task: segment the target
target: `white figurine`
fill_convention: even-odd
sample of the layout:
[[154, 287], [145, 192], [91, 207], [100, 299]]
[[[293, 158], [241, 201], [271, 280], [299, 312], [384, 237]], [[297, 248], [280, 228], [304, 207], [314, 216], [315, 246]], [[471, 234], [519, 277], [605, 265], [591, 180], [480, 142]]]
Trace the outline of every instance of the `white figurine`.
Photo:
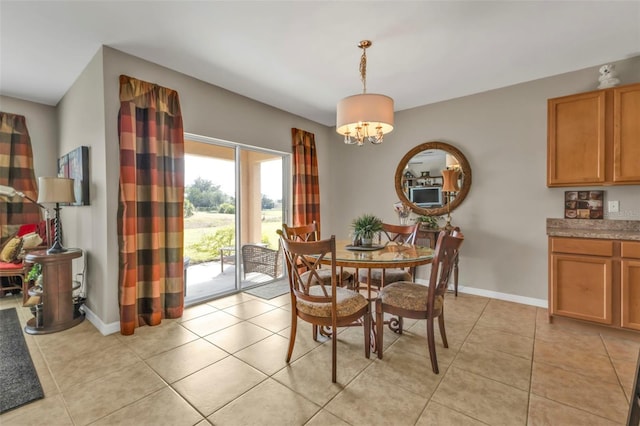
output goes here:
[[597, 89], [601, 89], [613, 87], [619, 84], [620, 80], [617, 78], [617, 74], [615, 70], [615, 66], [611, 64], [601, 66], [599, 70], [600, 74], [599, 81], [600, 83]]

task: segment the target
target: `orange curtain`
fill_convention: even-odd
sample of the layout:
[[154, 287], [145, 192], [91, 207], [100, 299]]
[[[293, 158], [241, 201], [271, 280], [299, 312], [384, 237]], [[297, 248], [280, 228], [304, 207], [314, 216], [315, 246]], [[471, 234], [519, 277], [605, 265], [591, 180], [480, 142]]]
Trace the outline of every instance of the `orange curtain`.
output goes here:
[[183, 123], [177, 92], [157, 85], [120, 75], [120, 110], [119, 114], [120, 170], [118, 221], [119, 247], [119, 294], [121, 334], [130, 336], [139, 325], [158, 325], [163, 318], [177, 318], [182, 316], [184, 303], [183, 254], [184, 151]]
[[[0, 185], [11, 187], [17, 191], [23, 193], [35, 201], [37, 198], [37, 186], [33, 166], [33, 153], [29, 134], [24, 116], [4, 112], [0, 112]], [[11, 199], [0, 198], [0, 244], [11, 235], [15, 234], [20, 226], [24, 224], [39, 223], [42, 219], [41, 209], [36, 204], [21, 197], [16, 196]]]
[[318, 225], [318, 233], [320, 236], [320, 196], [316, 147], [314, 134], [300, 129], [292, 128], [293, 170], [293, 226], [298, 226], [312, 223], [315, 219]]

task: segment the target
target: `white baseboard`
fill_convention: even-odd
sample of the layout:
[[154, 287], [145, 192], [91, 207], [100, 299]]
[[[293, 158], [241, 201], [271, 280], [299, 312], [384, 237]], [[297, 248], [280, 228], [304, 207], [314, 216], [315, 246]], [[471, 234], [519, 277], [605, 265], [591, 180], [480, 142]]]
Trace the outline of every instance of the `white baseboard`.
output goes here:
[[120, 330], [120, 322], [114, 322], [106, 325], [103, 321], [84, 304], [81, 309], [85, 312], [86, 319], [92, 323], [98, 330], [102, 334], [106, 336], [107, 335], [119, 332]]
[[[463, 293], [501, 300], [524, 304], [544, 308], [548, 308], [548, 300], [544, 299], [540, 299], [522, 296], [499, 292], [484, 289], [465, 286], [459, 284], [458, 291], [459, 293]], [[428, 286], [428, 280], [419, 278], [414, 281]], [[450, 289], [453, 289], [453, 285], [450, 283]]]
[[540, 299], [522, 296], [499, 292], [483, 289], [464, 286], [459, 285], [458, 290], [459, 293], [463, 293], [481, 296], [495, 299], [513, 302], [523, 304], [544, 308], [548, 308], [548, 300], [544, 299]]

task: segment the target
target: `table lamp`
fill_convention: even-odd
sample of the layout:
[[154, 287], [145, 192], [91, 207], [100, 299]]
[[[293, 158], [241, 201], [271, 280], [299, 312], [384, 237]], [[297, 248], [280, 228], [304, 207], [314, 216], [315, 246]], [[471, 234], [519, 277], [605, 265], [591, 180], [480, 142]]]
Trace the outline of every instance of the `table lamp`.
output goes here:
[[445, 226], [446, 230], [452, 229], [450, 212], [451, 196], [456, 193], [460, 190], [459, 184], [458, 184], [460, 172], [456, 169], [448, 169], [442, 170], [443, 180], [443, 184], [442, 191], [447, 194], [447, 222]]
[[73, 179], [56, 177], [39, 177], [39, 188], [38, 203], [55, 203], [55, 232], [53, 245], [47, 250], [47, 254], [54, 254], [64, 252], [68, 250], [61, 245], [60, 203], [71, 203], [75, 202], [74, 187], [74, 183]]

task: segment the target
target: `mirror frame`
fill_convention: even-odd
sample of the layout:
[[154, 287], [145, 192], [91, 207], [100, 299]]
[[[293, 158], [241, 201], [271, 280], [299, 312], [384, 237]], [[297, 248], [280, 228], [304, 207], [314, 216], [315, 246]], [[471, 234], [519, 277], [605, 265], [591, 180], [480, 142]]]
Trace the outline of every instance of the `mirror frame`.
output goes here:
[[402, 183], [406, 166], [413, 157], [419, 153], [426, 150], [438, 149], [455, 156], [461, 167], [461, 171], [463, 175], [462, 187], [453, 200], [450, 205], [449, 211], [454, 211], [465, 199], [470, 189], [472, 182], [472, 173], [470, 165], [467, 159], [460, 150], [449, 144], [442, 142], [435, 141], [421, 144], [410, 150], [401, 160], [396, 170], [395, 177], [395, 186], [396, 192], [400, 200], [411, 208], [413, 212], [419, 215], [430, 216], [440, 216], [445, 215], [449, 212], [446, 206], [435, 208], [423, 208], [416, 205], [409, 200], [403, 189]]

